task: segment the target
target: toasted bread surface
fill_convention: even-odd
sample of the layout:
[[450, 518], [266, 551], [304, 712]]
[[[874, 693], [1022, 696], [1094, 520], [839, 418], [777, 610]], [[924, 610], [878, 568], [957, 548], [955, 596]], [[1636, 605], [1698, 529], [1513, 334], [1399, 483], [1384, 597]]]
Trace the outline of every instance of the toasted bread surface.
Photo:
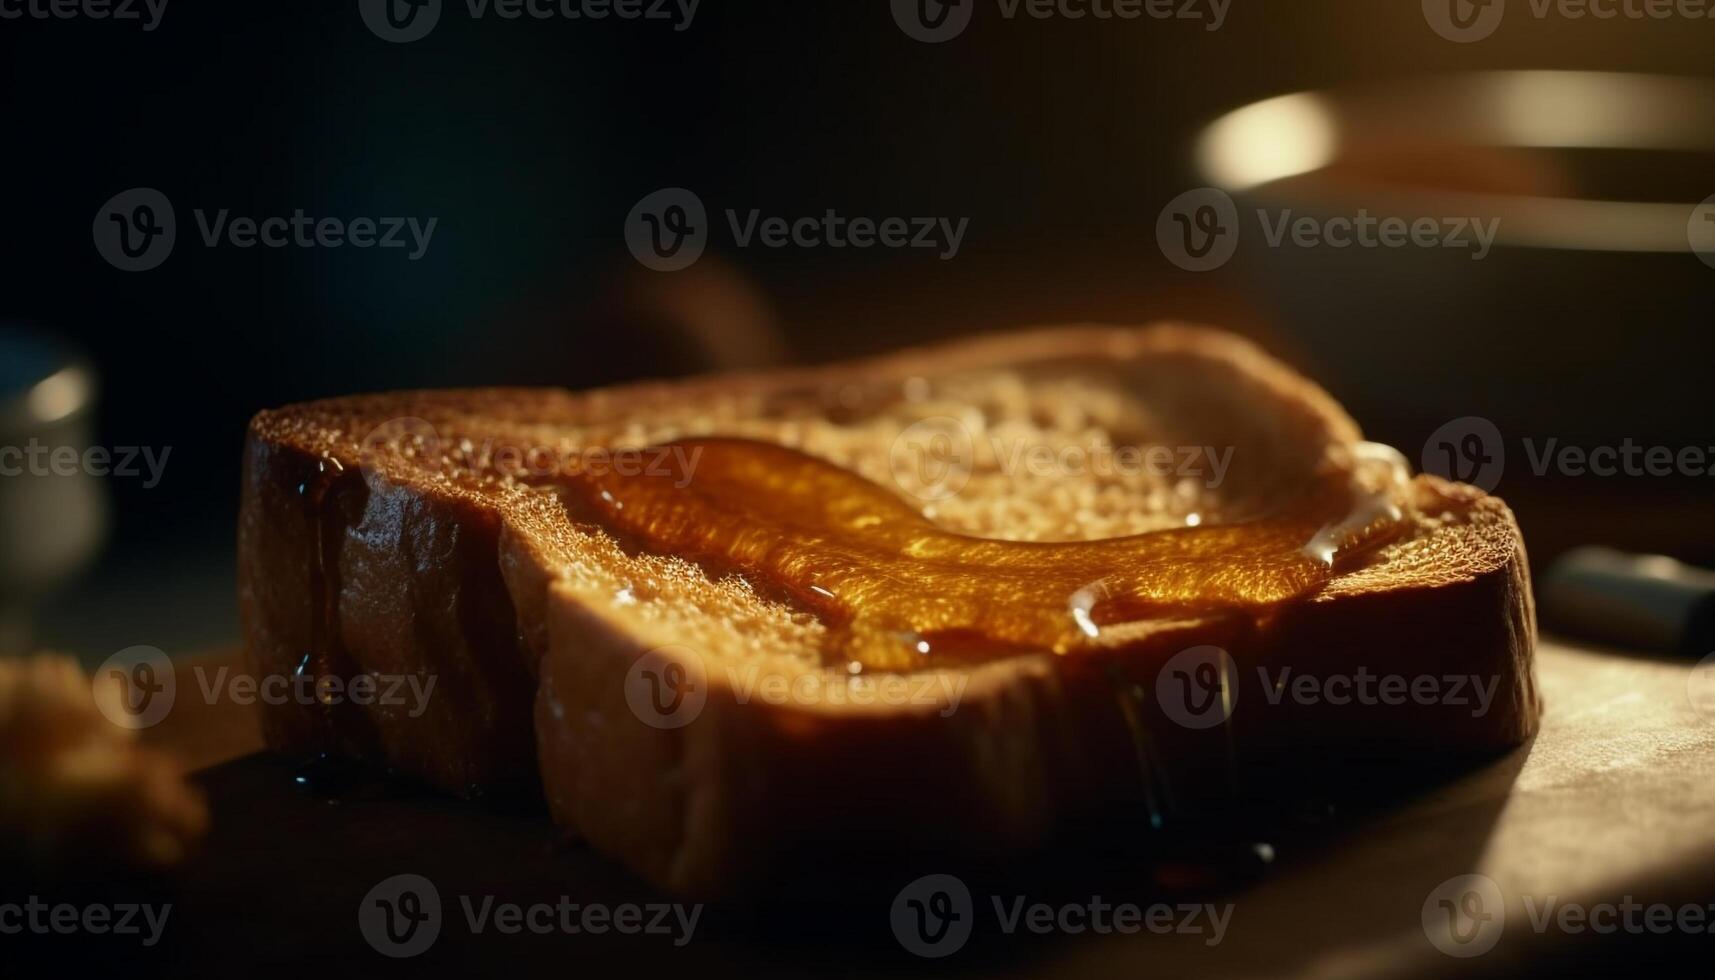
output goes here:
[[[1169, 326], [1140, 329], [1067, 328], [972, 341], [832, 368], [632, 386], [589, 393], [499, 389], [358, 396], [261, 413], [250, 427], [240, 532], [241, 602], [248, 651], [257, 671], [434, 675], [440, 679], [426, 710], [404, 705], [276, 705], [264, 719], [270, 742], [284, 751], [366, 757], [456, 792], [495, 786], [538, 771], [556, 819], [657, 882], [683, 893], [719, 893], [762, 880], [798, 849], [859, 838], [879, 853], [1015, 854], [1095, 811], [1192, 806], [1233, 762], [1307, 751], [1387, 757], [1495, 751], [1529, 737], [1540, 711], [1531, 664], [1535, 628], [1523, 544], [1504, 504], [1475, 490], [1420, 476], [1393, 491], [1405, 516], [1401, 533], [1303, 598], [1265, 610], [1207, 612], [1113, 626], [1073, 655], [1025, 653], [962, 668], [856, 673], [828, 659], [829, 623], [760, 582], [629, 542], [546, 474], [566, 461], [698, 435], [738, 436], [787, 445], [895, 489], [945, 529], [1019, 542], [1092, 540], [1254, 516], [1350, 462], [1360, 430], [1323, 392], [1247, 343], [1211, 330]], [[1280, 679], [1321, 683], [1364, 676], [1473, 676], [1492, 686], [1483, 712], [1415, 698], [1383, 707], [1278, 696]], [[1184, 725], [1156, 694], [1171, 658], [1202, 646], [1222, 649], [1233, 705], [1211, 730]], [[957, 485], [900, 461], [900, 439], [931, 418], [973, 435]], [[1181, 449], [1172, 467], [1020, 466], [1031, 446]], [[638, 692], [670, 674], [691, 681], [695, 711], [654, 718]], [[1209, 451], [1194, 471], [1181, 464], [1192, 449]]]

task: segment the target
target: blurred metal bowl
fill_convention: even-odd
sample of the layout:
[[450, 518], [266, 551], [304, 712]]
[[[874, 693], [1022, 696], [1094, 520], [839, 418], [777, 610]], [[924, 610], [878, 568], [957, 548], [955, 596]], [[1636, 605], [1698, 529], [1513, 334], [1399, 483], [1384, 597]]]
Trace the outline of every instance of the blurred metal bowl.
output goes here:
[[[80, 464], [89, 445], [96, 379], [91, 367], [67, 348], [35, 333], [13, 328], [0, 328], [0, 654], [21, 653], [29, 644], [30, 607], [81, 569], [97, 552], [108, 527], [107, 504], [101, 481]], [[80, 462], [73, 472], [54, 472], [52, 453], [57, 449], [74, 450]]]
[[[1301, 339], [1334, 390], [1367, 425], [1394, 439], [1420, 438], [1450, 417], [1488, 417], [1509, 434], [1702, 445], [1709, 443], [1708, 367], [1715, 344], [1715, 82], [1703, 79], [1590, 72], [1510, 71], [1453, 75], [1368, 88], [1292, 94], [1245, 106], [1212, 122], [1198, 140], [1198, 167], [1207, 183], [1233, 196], [1241, 219], [1240, 263], [1258, 279], [1286, 327]], [[1269, 244], [1255, 224], [1257, 211], [1323, 220], [1365, 212], [1374, 217], [1498, 220], [1494, 248], [1479, 260], [1474, 249]]]

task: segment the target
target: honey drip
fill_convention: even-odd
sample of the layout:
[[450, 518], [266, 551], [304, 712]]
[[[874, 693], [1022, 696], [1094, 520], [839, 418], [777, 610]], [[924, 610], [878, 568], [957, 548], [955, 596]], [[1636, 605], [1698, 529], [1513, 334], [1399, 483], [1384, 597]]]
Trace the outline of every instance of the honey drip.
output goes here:
[[973, 537], [940, 528], [892, 491], [838, 466], [780, 445], [734, 438], [695, 438], [671, 444], [672, 474], [575, 473], [568, 481], [615, 531], [631, 536], [649, 550], [680, 555], [720, 571], [736, 572], [782, 589], [829, 623], [834, 639], [828, 658], [883, 670], [910, 670], [934, 663], [1044, 650], [1066, 655], [1091, 644], [1105, 626], [1149, 618], [1269, 607], [1312, 592], [1328, 581], [1339, 562], [1390, 537], [1401, 524], [1397, 508], [1357, 487], [1349, 474], [1336, 474], [1271, 515], [1239, 523], [1198, 526], [1085, 542], [1029, 543]]

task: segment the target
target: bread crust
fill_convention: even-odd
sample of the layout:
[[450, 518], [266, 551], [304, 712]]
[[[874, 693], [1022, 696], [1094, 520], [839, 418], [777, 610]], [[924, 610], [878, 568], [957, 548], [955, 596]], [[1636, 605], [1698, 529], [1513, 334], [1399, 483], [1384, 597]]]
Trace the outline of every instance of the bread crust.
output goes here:
[[[1221, 798], [1233, 758], [1259, 763], [1307, 752], [1409, 761], [1503, 751], [1533, 734], [1541, 711], [1532, 666], [1535, 624], [1523, 541], [1505, 505], [1472, 489], [1418, 477], [1410, 490], [1425, 512], [1450, 522], [1388, 569], [1347, 577], [1261, 621], [1235, 614], [1116, 632], [1107, 646], [1072, 656], [1024, 655], [961, 671], [961, 697], [901, 706], [761, 702], [738, 691], [720, 664], [690, 664], [706, 682], [706, 702], [693, 722], [675, 729], [645, 724], [626, 698], [627, 677], [643, 655], [672, 658], [676, 637], [559, 578], [557, 542], [538, 533], [525, 505], [415, 478], [386, 458], [364, 459], [358, 430], [391, 418], [428, 415], [451, 400], [472, 413], [530, 410], [555, 420], [615, 420], [698, 399], [1068, 359], [1190, 358], [1217, 363], [1283, 426], [1300, 428], [1339, 446], [1359, 440], [1358, 426], [1320, 389], [1246, 342], [1216, 331], [1170, 325], [1139, 329], [1070, 327], [973, 340], [834, 367], [628, 386], [578, 395], [497, 389], [452, 393], [412, 392], [315, 403], [258, 415], [247, 438], [240, 533], [240, 600], [247, 652], [258, 674], [292, 673], [308, 652], [337, 644], [336, 662], [353, 671], [441, 675], [440, 697], [418, 718], [380, 708], [336, 713], [292, 703], [268, 708], [263, 724], [271, 747], [298, 755], [329, 753], [375, 760], [449, 791], [471, 792], [536, 771], [556, 820], [659, 885], [684, 895], [720, 895], [762, 886], [823, 844], [897, 861], [919, 854], [984, 860], [1034, 851], [1095, 815], [1159, 810], [1164, 778], [1184, 813]], [[1357, 705], [1271, 703], [1260, 670], [1314, 679], [1408, 670], [1494, 678], [1493, 705], [1480, 716], [1447, 704], [1408, 704], [1378, 713]], [[1184, 649], [1211, 643], [1229, 652], [1239, 693], [1229, 722], [1208, 732], [1176, 725], [1150, 696], [1165, 661]], [[1140, 736], [1158, 759], [1153, 776], [1138, 765]]]
[[530, 781], [535, 748], [530, 716], [533, 660], [519, 648], [518, 621], [498, 564], [500, 516], [463, 500], [384, 480], [367, 479], [357, 466], [329, 467], [329, 458], [253, 435], [247, 443], [239, 533], [239, 604], [246, 660], [257, 678], [291, 678], [299, 674], [435, 679], [433, 694], [422, 702], [326, 705], [291, 699], [264, 707], [261, 717], [265, 741], [274, 749], [306, 761], [325, 756], [372, 762], [463, 796]]
[[[1164, 819], [1194, 822], [1251, 791], [1231, 783], [1280, 766], [1325, 770], [1346, 761], [1438, 769], [1509, 750], [1535, 734], [1542, 707], [1534, 673], [1535, 619], [1522, 540], [1509, 512], [1487, 497], [1493, 519], [1482, 534], [1500, 558], [1448, 578], [1318, 596], [1260, 625], [1242, 617], [1185, 621], [1105, 648], [1063, 657], [1030, 654], [970, 670], [960, 698], [879, 711], [826, 703], [761, 704], [731, 677], [665, 636], [620, 620], [597, 600], [562, 584], [551, 591], [548, 628], [552, 652], [544, 661], [536, 703], [543, 786], [555, 818], [667, 891], [700, 898], [755, 893], [790, 877], [817, 851], [870, 854], [869, 866], [910, 867], [913, 858], [976, 865], [1035, 853], [1083, 827]], [[1456, 703], [1270, 703], [1263, 679], [1285, 671], [1323, 687], [1331, 677], [1473, 678], [1492, 687], [1492, 702], [1480, 715], [1469, 682]], [[1186, 729], [1152, 700], [1166, 661], [1182, 650], [1214, 644], [1234, 658], [1237, 693], [1229, 723], [1206, 730]], [[625, 697], [629, 671], [646, 655], [684, 663], [708, 699], [690, 724], [669, 730], [644, 723]], [[1140, 772], [1137, 741], [1116, 703], [1142, 689], [1134, 703], [1154, 756], [1155, 773]], [[1464, 489], [1423, 477], [1419, 494], [1464, 496]]]

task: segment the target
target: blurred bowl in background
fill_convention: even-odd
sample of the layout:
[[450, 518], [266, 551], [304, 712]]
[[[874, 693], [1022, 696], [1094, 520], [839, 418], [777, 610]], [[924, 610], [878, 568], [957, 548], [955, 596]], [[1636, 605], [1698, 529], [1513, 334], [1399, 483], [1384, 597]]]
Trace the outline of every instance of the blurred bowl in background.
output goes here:
[[[1197, 166], [1206, 182], [1234, 198], [1239, 219], [1238, 263], [1258, 279], [1283, 326], [1303, 341], [1328, 385], [1374, 435], [1413, 449], [1450, 418], [1480, 415], [1509, 437], [1703, 446], [1709, 444], [1707, 378], [1715, 330], [1715, 81], [1664, 76], [1584, 72], [1509, 71], [1454, 75], [1359, 89], [1291, 94], [1242, 107], [1212, 122], [1199, 137]], [[1331, 219], [1363, 216], [1433, 222], [1435, 245], [1343, 245], [1322, 235]], [[1281, 222], [1315, 221], [1302, 244]], [[1471, 222], [1493, 230], [1493, 246], [1484, 250]]]
[[25, 652], [30, 644], [30, 609], [84, 567], [98, 551], [108, 527], [108, 505], [101, 481], [84, 463], [91, 443], [91, 424], [96, 382], [94, 372], [83, 359], [43, 335], [14, 328], [0, 328], [0, 656]]

